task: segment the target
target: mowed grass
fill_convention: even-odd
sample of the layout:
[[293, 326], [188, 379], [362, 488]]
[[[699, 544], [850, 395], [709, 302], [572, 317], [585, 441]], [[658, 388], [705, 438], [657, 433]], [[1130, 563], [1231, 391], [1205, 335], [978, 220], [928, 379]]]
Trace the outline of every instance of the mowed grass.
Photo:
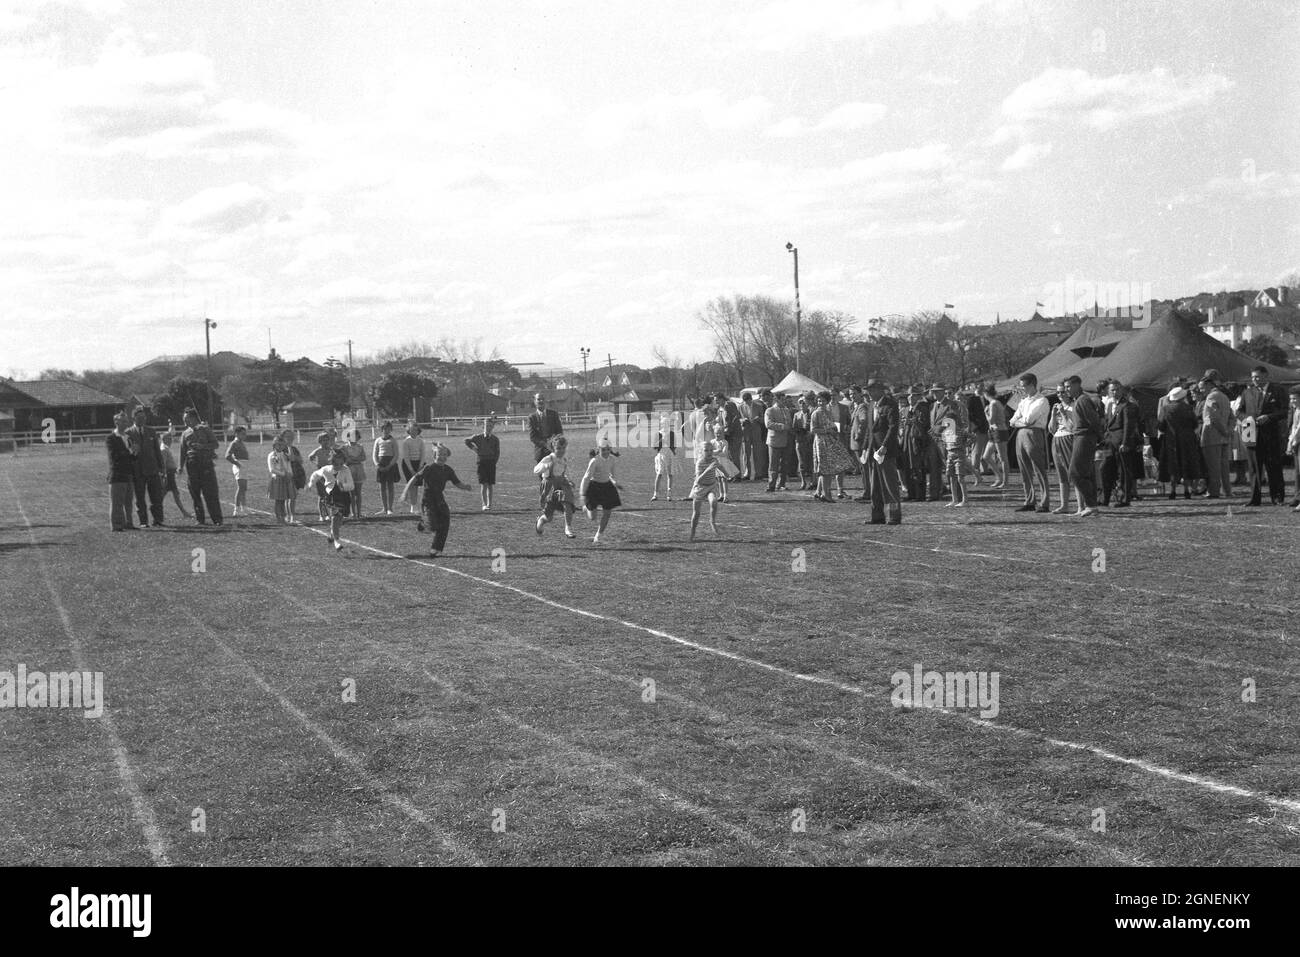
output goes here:
[[[618, 462], [624, 501], [600, 547], [581, 514], [568, 541], [558, 521], [535, 535], [536, 487], [527, 439], [507, 431], [494, 511], [480, 513], [478, 494], [447, 490], [454, 517], [447, 553], [435, 560], [409, 514], [345, 524], [346, 550], [336, 555], [317, 528], [276, 528], [267, 515], [228, 520], [226, 529], [194, 528], [167, 505], [169, 529], [111, 534], [102, 453], [41, 452], [0, 458], [0, 490], [12, 503], [0, 528], [0, 669], [103, 671], [110, 721], [85, 719], [78, 711], [0, 710], [0, 847], [6, 864], [994, 864], [1300, 864], [1300, 598], [1293, 561], [1300, 517], [1279, 509], [1151, 499], [1091, 521], [1013, 512], [1020, 490], [974, 492], [966, 510], [907, 504], [902, 527], [863, 526], [867, 507], [735, 483], [716, 538], [688, 544], [689, 504], [649, 501], [652, 452], [626, 449]], [[924, 670], [999, 672], [999, 713], [893, 708], [891, 674]], [[473, 484], [473, 458], [453, 432], [451, 465]], [[591, 432], [575, 434], [575, 466], [585, 462]], [[254, 478], [249, 503], [265, 512], [264, 480]], [[380, 504], [374, 483], [366, 485], [367, 512]], [[203, 548], [206, 571], [194, 572], [194, 548]], [[689, 490], [687, 461], [674, 498]], [[222, 470], [223, 502], [234, 485]]]

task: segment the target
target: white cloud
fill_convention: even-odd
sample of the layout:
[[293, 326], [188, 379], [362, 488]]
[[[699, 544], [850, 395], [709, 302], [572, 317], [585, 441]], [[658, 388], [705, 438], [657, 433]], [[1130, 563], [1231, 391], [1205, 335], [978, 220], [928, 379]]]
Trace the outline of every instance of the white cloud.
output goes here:
[[792, 117], [781, 121], [768, 128], [767, 132], [769, 136], [786, 138], [799, 136], [814, 132], [833, 132], [858, 130], [872, 126], [887, 113], [887, 107], [878, 103], [853, 102], [844, 104], [827, 113], [811, 128], [807, 127], [801, 119]]
[[208, 188], [163, 211], [159, 219], [159, 232], [164, 235], [174, 235], [179, 233], [216, 234], [232, 233], [266, 220], [271, 210], [270, 195], [263, 189], [241, 182], [226, 186]]
[[1052, 67], [1017, 87], [1003, 100], [1001, 112], [1010, 121], [1024, 123], [1038, 121], [1054, 122], [1076, 120], [1098, 130], [1106, 130], [1128, 122], [1171, 114], [1206, 105], [1218, 94], [1232, 88], [1233, 84], [1227, 77], [1213, 73], [1196, 76], [1175, 77], [1160, 67], [1146, 73], [1119, 74], [1096, 78], [1084, 70]]
[[1005, 159], [1001, 165], [1001, 170], [1005, 172], [1022, 170], [1034, 165], [1047, 156], [1052, 152], [1052, 143], [1024, 143]]
[[731, 101], [718, 89], [703, 89], [692, 93], [673, 95], [657, 95], [638, 102], [622, 102], [599, 108], [588, 119], [585, 132], [586, 141], [592, 146], [610, 146], [636, 134], [651, 134], [671, 131], [683, 122], [694, 122], [710, 130], [736, 131], [758, 125], [770, 114], [771, 104], [766, 98], [757, 95]]
[[797, 50], [816, 40], [852, 40], [883, 34], [900, 28], [920, 26], [942, 19], [964, 20], [989, 0], [832, 0], [779, 0], [753, 12], [731, 18], [730, 31], [741, 45], [771, 51]]

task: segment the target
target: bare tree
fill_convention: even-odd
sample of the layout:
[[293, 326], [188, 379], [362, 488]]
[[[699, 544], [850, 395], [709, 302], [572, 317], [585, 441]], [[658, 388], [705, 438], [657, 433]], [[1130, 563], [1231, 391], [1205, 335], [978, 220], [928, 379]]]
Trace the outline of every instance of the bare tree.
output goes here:
[[698, 315], [699, 322], [712, 334], [716, 356], [719, 362], [735, 371], [737, 387], [745, 384], [745, 372], [749, 358], [747, 343], [748, 330], [740, 297], [719, 297], [706, 305]]

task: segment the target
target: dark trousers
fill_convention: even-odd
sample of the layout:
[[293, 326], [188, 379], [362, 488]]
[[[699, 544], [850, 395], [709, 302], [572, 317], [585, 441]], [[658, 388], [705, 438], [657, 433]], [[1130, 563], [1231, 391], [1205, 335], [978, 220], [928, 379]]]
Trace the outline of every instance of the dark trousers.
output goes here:
[[932, 440], [926, 444], [924, 471], [928, 479], [928, 497], [932, 502], [939, 499], [943, 496], [944, 455], [938, 444]]
[[1275, 431], [1269, 423], [1269, 432], [1261, 431], [1254, 451], [1255, 459], [1252, 481], [1251, 503], [1258, 505], [1261, 501], [1261, 478], [1266, 477], [1271, 500], [1276, 501], [1285, 501], [1285, 484], [1283, 472], [1282, 451]]
[[894, 456], [886, 456], [883, 463], [878, 463], [873, 456], [868, 456], [864, 476], [869, 485], [871, 506], [871, 523], [886, 522], [886, 510], [888, 524], [900, 524], [902, 517], [900, 497], [898, 462]]
[[767, 490], [774, 490], [778, 485], [783, 489], [786, 485], [788, 466], [787, 458], [790, 452], [789, 446], [767, 446], [769, 474]]
[[119, 530], [132, 527], [130, 512], [131, 484], [127, 482], [112, 482], [110, 486], [110, 515], [111, 527], [115, 530]]
[[[135, 500], [140, 526], [149, 525], [149, 515], [152, 514], [153, 523], [160, 525], [164, 521], [162, 481], [157, 473], [149, 475], [136, 474], [133, 479]], [[146, 493], [148, 500], [148, 510], [146, 510]]]
[[753, 454], [755, 471], [750, 475], [751, 479], [758, 480], [768, 471], [768, 447], [763, 440], [756, 438], [754, 443]]
[[195, 468], [187, 466], [186, 472], [188, 487], [193, 503], [196, 520], [200, 523], [205, 522], [205, 503], [213, 524], [219, 525], [223, 522], [216, 471], [212, 466]]
[[1015, 447], [1016, 457], [1024, 488], [1025, 506], [1033, 505], [1044, 510], [1050, 506], [1050, 487], [1047, 474], [1047, 442], [1045, 429], [1023, 428], [1017, 431]]
[[434, 534], [432, 545], [434, 550], [440, 551], [444, 549], [450, 529], [451, 515], [448, 504], [442, 495], [425, 497], [424, 508], [426, 525]]
[[1069, 475], [1071, 483], [1076, 489], [1081, 499], [1084, 508], [1094, 508], [1097, 504], [1097, 488], [1095, 476], [1094, 460], [1097, 447], [1097, 438], [1091, 434], [1076, 434], [1074, 440], [1070, 462]]
[[1129, 504], [1132, 492], [1130, 459], [1127, 453], [1121, 452], [1119, 446], [1107, 443], [1109, 454], [1102, 464], [1101, 475], [1101, 496], [1105, 504], [1111, 504], [1112, 493], [1117, 504]]

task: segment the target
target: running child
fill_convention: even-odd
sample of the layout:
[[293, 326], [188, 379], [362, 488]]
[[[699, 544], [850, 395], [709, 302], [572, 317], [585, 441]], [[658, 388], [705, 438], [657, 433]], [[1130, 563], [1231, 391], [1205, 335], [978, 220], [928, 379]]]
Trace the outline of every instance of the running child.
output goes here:
[[489, 511], [492, 503], [492, 496], [496, 480], [496, 469], [500, 454], [500, 439], [492, 433], [497, 420], [495, 416], [485, 418], [483, 431], [466, 439], [465, 444], [477, 454], [477, 477], [480, 484], [481, 511]]
[[666, 485], [666, 500], [672, 502], [672, 480], [677, 471], [677, 459], [675, 433], [670, 429], [666, 448], [662, 431], [658, 432], [654, 463], [655, 471], [654, 488], [651, 501], [658, 501], [661, 482]]
[[[334, 452], [331, 438], [327, 431], [321, 431], [317, 437], [318, 447], [308, 455], [308, 461], [314, 465], [317, 471], [332, 464]], [[329, 506], [325, 495], [321, 494], [318, 501], [318, 508], [319, 516], [322, 522], [328, 521], [330, 516]], [[308, 482], [312, 487], [316, 487], [314, 482]]]
[[720, 422], [714, 426], [714, 438], [700, 443], [697, 451], [695, 479], [689, 496], [692, 502], [692, 513], [690, 541], [695, 542], [702, 504], [707, 499], [710, 504], [709, 526], [714, 535], [718, 534], [716, 523], [717, 509], [721, 495], [719, 479], [726, 475], [734, 476], [740, 472], [729, 457], [724, 424]]
[[568, 441], [563, 435], [555, 435], [550, 440], [552, 452], [541, 459], [534, 467], [534, 473], [542, 476], [541, 503], [542, 513], [536, 521], [536, 531], [539, 536], [543, 534], [543, 526], [550, 522], [557, 507], [563, 510], [566, 537], [575, 538], [572, 528], [572, 519], [574, 511], [574, 491], [571, 481], [566, 477], [568, 462], [566, 456]]
[[429, 553], [431, 557], [439, 557], [445, 547], [450, 528], [450, 510], [444, 496], [445, 485], [449, 483], [463, 491], [472, 491], [472, 486], [461, 482], [453, 469], [446, 464], [450, 454], [450, 449], [439, 443], [433, 451], [434, 461], [422, 467], [412, 481], [422, 486], [423, 520], [419, 526], [422, 530], [426, 525], [434, 534]]
[[243, 425], [235, 428], [235, 437], [229, 444], [225, 458], [232, 466], [232, 471], [236, 484], [237, 489], [234, 502], [234, 513], [236, 517], [249, 514], [247, 507], [247, 496], [248, 480], [244, 463], [249, 462], [249, 453], [244, 441], [246, 429]]
[[318, 494], [328, 510], [328, 520], [330, 524], [329, 542], [333, 544], [336, 551], [342, 551], [343, 545], [339, 538], [342, 516], [349, 514], [351, 509], [351, 495], [354, 485], [350, 471], [347, 467], [342, 450], [336, 450], [332, 452], [331, 463], [314, 471], [309, 478], [309, 485], [317, 490]]
[[593, 539], [593, 544], [600, 544], [602, 535], [608, 526], [612, 510], [621, 505], [614, 470], [616, 452], [607, 438], [601, 444], [598, 452], [594, 451], [581, 481], [579, 494], [589, 518], [594, 518], [596, 509], [602, 510], [598, 527]]

